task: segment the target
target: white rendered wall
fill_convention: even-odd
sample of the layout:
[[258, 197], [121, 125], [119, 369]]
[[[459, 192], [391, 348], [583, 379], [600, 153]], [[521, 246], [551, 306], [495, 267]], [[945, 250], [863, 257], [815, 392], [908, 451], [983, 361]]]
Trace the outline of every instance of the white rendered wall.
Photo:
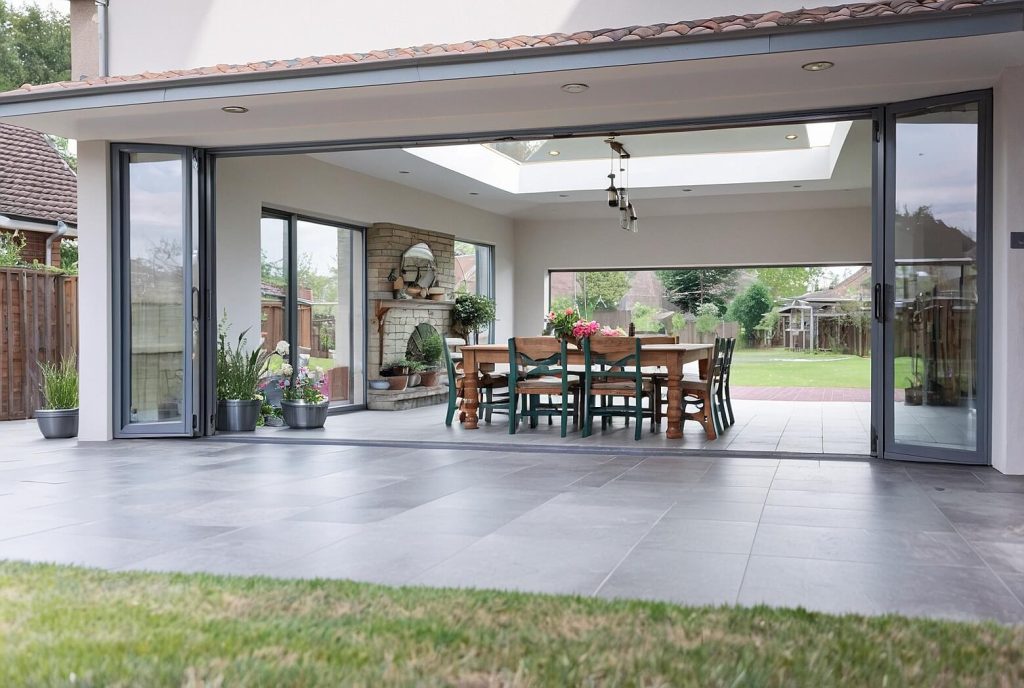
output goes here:
[[103, 441], [111, 439], [113, 431], [111, 275], [109, 185], [109, 144], [103, 141], [78, 141], [79, 315], [80, 424], [79, 441]]
[[647, 0], [638, 3], [619, 0], [521, 0], [515, 3], [468, 0], [396, 0], [373, 3], [332, 0], [173, 0], [111, 0], [109, 7], [110, 65], [111, 74], [127, 74], [262, 60], [272, 60], [472, 40], [623, 27], [762, 11], [797, 9], [806, 3], [798, 0]]
[[523, 334], [540, 331], [547, 298], [546, 278], [548, 269], [646, 268], [726, 265], [731, 266], [841, 264], [871, 263], [871, 212], [869, 207], [809, 210], [730, 213], [725, 206], [721, 213], [642, 218], [638, 235], [621, 231], [613, 214], [607, 220], [559, 221], [524, 221], [516, 224], [516, 331]]
[[994, 91], [994, 193], [993, 236], [993, 381], [992, 404], [992, 462], [994, 467], [1006, 474], [1024, 474], [1024, 451], [1021, 444], [1021, 434], [1024, 429], [1024, 250], [1009, 248], [1011, 231], [1024, 231], [1024, 105], [1024, 68], [1014, 68], [1004, 72]]
[[246, 328], [260, 332], [260, 216], [264, 206], [365, 226], [378, 222], [392, 223], [452, 234], [461, 239], [494, 245], [495, 249], [495, 276], [498, 338], [511, 336], [514, 310], [512, 220], [427, 193], [364, 175], [305, 156], [269, 156], [223, 159], [218, 161], [216, 174], [217, 290], [218, 319], [226, 308], [236, 334]]

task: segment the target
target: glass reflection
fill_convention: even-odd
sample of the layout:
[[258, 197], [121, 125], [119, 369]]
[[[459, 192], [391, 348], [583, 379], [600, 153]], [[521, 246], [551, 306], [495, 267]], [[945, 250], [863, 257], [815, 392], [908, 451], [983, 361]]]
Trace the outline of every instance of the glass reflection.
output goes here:
[[130, 423], [182, 420], [185, 393], [184, 382], [185, 353], [182, 334], [184, 311], [184, 276], [183, 231], [184, 225], [183, 168], [181, 156], [175, 154], [131, 153], [128, 162], [128, 236], [130, 308]]
[[977, 345], [978, 269], [977, 265], [978, 111], [975, 103], [911, 114], [897, 119], [896, 130], [895, 303], [893, 335], [894, 349], [894, 430], [896, 442], [969, 450], [977, 447]]

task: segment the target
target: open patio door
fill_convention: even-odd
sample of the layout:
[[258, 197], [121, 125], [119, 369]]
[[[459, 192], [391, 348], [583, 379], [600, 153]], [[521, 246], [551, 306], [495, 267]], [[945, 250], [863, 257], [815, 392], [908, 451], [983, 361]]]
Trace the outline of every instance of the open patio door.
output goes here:
[[989, 464], [990, 316], [990, 94], [975, 92], [896, 104], [886, 108], [884, 147], [884, 215], [880, 245], [876, 247], [876, 317], [882, 329], [882, 385], [876, 388], [876, 421], [883, 425], [881, 455], [893, 459]]
[[114, 353], [114, 430], [117, 437], [192, 436], [200, 432], [199, 355], [203, 330], [201, 321], [199, 193], [202, 160], [200, 151], [185, 147], [141, 145], [116, 145], [112, 148], [113, 204], [113, 266], [115, 302]]

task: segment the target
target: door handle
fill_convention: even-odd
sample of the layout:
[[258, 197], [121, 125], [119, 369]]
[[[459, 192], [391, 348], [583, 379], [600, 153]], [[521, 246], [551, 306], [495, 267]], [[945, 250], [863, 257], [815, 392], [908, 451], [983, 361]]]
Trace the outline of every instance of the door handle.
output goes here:
[[874, 317], [877, 322], [884, 322], [884, 312], [885, 314], [883, 299], [883, 287], [882, 283], [876, 283], [874, 286], [874, 295], [873, 299]]

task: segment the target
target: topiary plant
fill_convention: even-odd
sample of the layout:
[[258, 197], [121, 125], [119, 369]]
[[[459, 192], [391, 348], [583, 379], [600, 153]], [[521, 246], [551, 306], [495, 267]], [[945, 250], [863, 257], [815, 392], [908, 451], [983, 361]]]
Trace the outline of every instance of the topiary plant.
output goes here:
[[452, 312], [452, 329], [468, 340], [470, 333], [474, 333], [494, 320], [496, 311], [494, 300], [486, 296], [477, 294], [460, 294], [456, 299]]

